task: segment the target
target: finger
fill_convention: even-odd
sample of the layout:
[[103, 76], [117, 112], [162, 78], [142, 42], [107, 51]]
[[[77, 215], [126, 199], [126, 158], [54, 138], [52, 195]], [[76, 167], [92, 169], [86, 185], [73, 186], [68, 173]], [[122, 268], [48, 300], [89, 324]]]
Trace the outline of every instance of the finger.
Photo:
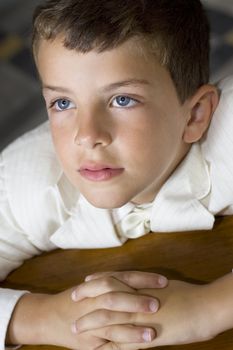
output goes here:
[[102, 310], [96, 310], [87, 314], [80, 318], [76, 321], [75, 322], [74, 326], [76, 330], [76, 333], [80, 333], [85, 332], [89, 330], [95, 329], [118, 324], [118, 325], [123, 324], [134, 324], [136, 320], [135, 314], [134, 313], [126, 312], [120, 312], [108, 310], [100, 309]]
[[129, 286], [133, 288], [139, 289], [148, 288], [163, 288], [167, 286], [168, 282], [167, 278], [166, 277], [159, 274], [139, 271], [121, 271], [113, 272], [115, 271], [111, 271], [107, 272], [101, 272], [90, 275], [85, 278], [85, 281], [88, 281], [98, 279], [107, 276], [112, 276], [125, 283]]
[[158, 310], [159, 306], [159, 302], [156, 298], [149, 296], [136, 294], [132, 294], [123, 292], [110, 292], [101, 295], [95, 298], [86, 298], [80, 301], [78, 319], [84, 316], [97, 310], [107, 310], [119, 312], [123, 312], [134, 313], [137, 315], [137, 313], [142, 313], [153, 314]]
[[[114, 342], [115, 343], [111, 342], [108, 342], [103, 345], [102, 345], [95, 349], [96, 350], [126, 350], [126, 349], [128, 350], [128, 344], [118, 344]], [[130, 347], [129, 349], [136, 350], [138, 350], [138, 343], [136, 348], [134, 345], [134, 347]]]
[[140, 344], [136, 343], [128, 344], [130, 343], [122, 343], [108, 342], [102, 345], [97, 348], [94, 349], [97, 350], [136, 350], [148, 348], [151, 348], [151, 344], [149, 343]]
[[156, 336], [156, 331], [152, 328], [147, 328], [139, 326], [125, 325], [116, 325], [114, 326], [110, 326], [94, 330], [93, 333], [96, 337], [114, 342], [121, 343], [150, 343], [154, 340]]
[[73, 301], [79, 301], [85, 298], [97, 297], [97, 296], [113, 291], [126, 292], [131, 293], [135, 292], [135, 290], [127, 286], [127, 285], [111, 276], [107, 276], [102, 278], [98, 279], [91, 280], [88, 282], [83, 283], [76, 287], [72, 292], [71, 297]]
[[98, 296], [95, 300], [95, 309], [105, 309], [113, 311], [138, 313], [136, 312], [150, 313], [154, 313], [158, 310], [159, 306], [159, 301], [155, 298], [143, 295], [126, 293], [122, 292], [111, 292]]
[[[125, 348], [125, 344], [123, 344], [122, 345], [110, 342], [109, 342], [95, 349], [96, 350], [123, 350], [127, 349], [128, 350], [127, 343]], [[138, 346], [137, 348], [133, 347], [129, 348], [133, 350], [138, 350]]]

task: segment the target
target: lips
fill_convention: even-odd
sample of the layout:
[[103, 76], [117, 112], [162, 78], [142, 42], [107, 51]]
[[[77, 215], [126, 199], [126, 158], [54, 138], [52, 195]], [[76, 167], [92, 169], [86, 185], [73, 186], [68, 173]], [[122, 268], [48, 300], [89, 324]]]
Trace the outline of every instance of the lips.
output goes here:
[[80, 175], [84, 178], [90, 181], [100, 182], [101, 181], [106, 181], [120, 175], [125, 170], [122, 168], [116, 168], [109, 165], [97, 164], [84, 164], [86, 165], [81, 166], [79, 170]]

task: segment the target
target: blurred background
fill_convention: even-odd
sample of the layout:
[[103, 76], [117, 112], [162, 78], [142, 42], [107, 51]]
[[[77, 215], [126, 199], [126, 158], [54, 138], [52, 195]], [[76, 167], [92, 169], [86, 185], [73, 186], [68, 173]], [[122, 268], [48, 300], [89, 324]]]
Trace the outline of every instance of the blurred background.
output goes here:
[[[30, 49], [30, 42], [31, 20], [34, 7], [39, 4], [42, 0], [0, 0], [0, 107], [0, 150], [15, 138], [46, 120], [46, 114], [43, 103], [32, 57]], [[233, 0], [203, 0], [203, 3], [207, 10], [211, 26], [211, 80], [216, 81], [223, 77], [233, 73]]]

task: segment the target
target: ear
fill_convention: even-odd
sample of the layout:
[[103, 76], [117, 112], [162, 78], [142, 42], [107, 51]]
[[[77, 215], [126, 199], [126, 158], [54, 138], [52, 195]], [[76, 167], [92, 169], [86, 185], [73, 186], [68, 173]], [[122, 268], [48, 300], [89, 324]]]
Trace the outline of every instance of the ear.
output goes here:
[[219, 96], [217, 88], [214, 85], [207, 84], [200, 87], [194, 95], [187, 101], [188, 105], [188, 113], [187, 124], [186, 124], [183, 136], [183, 141], [186, 143], [192, 143], [197, 141], [201, 139], [201, 138], [208, 128], [213, 114], [217, 107], [219, 100]]

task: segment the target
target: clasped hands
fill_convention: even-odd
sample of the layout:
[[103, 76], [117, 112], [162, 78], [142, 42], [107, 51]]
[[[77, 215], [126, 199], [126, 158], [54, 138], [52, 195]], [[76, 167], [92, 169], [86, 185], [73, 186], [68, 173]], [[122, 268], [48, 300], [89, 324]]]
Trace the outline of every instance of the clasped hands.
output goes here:
[[157, 274], [134, 271], [130, 272], [112, 272], [98, 273], [88, 277], [82, 284], [72, 289], [53, 296], [54, 311], [57, 305], [64, 305], [57, 307], [56, 323], [56, 342], [54, 338], [52, 344], [83, 350], [134, 350], [166, 345], [182, 344], [211, 339], [214, 335], [210, 333], [205, 314], [205, 286], [195, 285], [180, 281], [168, 281]]

